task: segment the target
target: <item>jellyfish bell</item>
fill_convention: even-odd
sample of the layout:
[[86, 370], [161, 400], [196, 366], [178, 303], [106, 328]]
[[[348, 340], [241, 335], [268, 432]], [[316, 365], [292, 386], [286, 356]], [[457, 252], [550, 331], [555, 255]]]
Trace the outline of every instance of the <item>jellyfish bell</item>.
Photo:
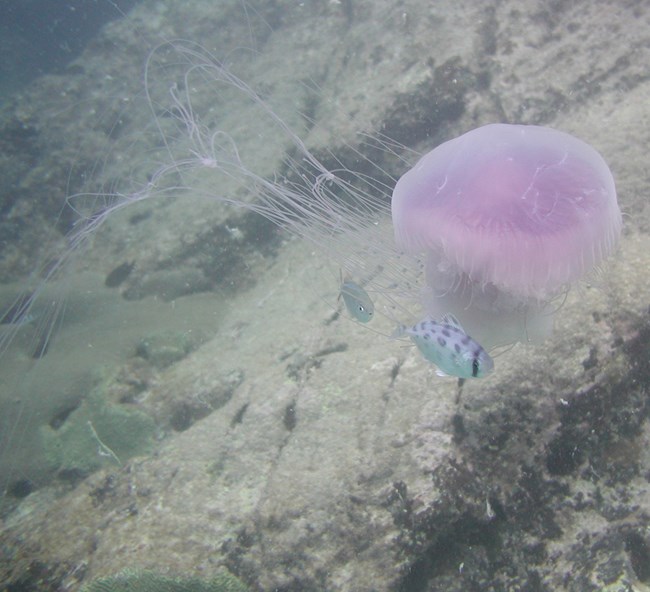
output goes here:
[[469, 332], [486, 347], [522, 341], [536, 341], [548, 335], [552, 324], [553, 300], [595, 268], [614, 250], [621, 232], [622, 222], [612, 175], [606, 163], [596, 150], [581, 140], [561, 131], [539, 126], [492, 124], [478, 128], [439, 146], [427, 154], [397, 182], [392, 197], [392, 214], [396, 244], [407, 253], [425, 253], [427, 292], [425, 303], [428, 313], [434, 316], [450, 312], [457, 316]]

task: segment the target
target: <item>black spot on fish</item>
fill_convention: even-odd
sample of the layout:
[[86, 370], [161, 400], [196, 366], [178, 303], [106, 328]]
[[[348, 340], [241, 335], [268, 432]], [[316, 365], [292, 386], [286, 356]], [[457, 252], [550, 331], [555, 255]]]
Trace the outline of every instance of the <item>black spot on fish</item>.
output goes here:
[[125, 262], [120, 265], [111, 271], [107, 276], [105, 280], [105, 285], [108, 287], [116, 287], [122, 284], [128, 277], [132, 271], [135, 265], [134, 261], [130, 262]]
[[451, 334], [448, 327], [444, 327], [446, 328], [443, 328], [442, 333], [445, 337], [450, 337], [451, 335]]
[[447, 342], [446, 341], [443, 337], [438, 337], [437, 339], [438, 343], [441, 347], [445, 347]]
[[424, 331], [426, 330], [426, 322], [422, 321], [420, 324], [419, 330]]
[[468, 345], [470, 342], [471, 338], [467, 335], [466, 335], [461, 339], [461, 343], [464, 345]]
[[477, 357], [474, 357], [472, 364], [472, 374], [473, 378], [478, 376], [479, 368], [479, 361]]
[[425, 340], [429, 340], [431, 338], [429, 334], [428, 333], [424, 333], [422, 336], [423, 339]]
[[455, 352], [459, 354], [461, 352], [461, 348], [459, 344], [458, 343], [454, 344], [454, 346]]

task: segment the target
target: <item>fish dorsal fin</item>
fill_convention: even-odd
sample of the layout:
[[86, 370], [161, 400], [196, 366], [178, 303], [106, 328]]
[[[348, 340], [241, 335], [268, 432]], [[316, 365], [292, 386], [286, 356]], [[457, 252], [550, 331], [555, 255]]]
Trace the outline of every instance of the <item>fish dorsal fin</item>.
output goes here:
[[440, 323], [448, 325], [456, 328], [464, 333], [466, 333], [463, 328], [458, 319], [451, 313], [445, 313], [441, 318]]

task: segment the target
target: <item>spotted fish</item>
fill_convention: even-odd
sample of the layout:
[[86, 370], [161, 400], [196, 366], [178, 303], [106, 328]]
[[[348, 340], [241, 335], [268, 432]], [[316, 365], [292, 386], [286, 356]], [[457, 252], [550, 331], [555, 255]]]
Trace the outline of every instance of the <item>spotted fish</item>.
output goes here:
[[456, 376], [460, 378], [474, 378], [483, 377], [491, 373], [494, 367], [493, 359], [481, 345], [465, 332], [457, 319], [452, 314], [447, 314], [438, 321], [428, 318], [411, 327], [400, 326], [395, 333], [396, 337], [408, 335], [426, 359], [434, 363], [438, 367], [437, 374], [442, 376], [449, 375]]
[[347, 309], [351, 316], [362, 323], [367, 323], [373, 318], [374, 312], [374, 304], [365, 289], [355, 282], [349, 279], [345, 280], [341, 279], [340, 293], [338, 298], [342, 298]]

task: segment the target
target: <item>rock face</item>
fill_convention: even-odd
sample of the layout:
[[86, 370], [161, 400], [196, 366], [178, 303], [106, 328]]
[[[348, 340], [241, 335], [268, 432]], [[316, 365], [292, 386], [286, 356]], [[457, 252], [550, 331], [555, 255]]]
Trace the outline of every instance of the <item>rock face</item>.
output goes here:
[[[437, 377], [414, 348], [387, 339], [394, 328], [385, 316], [367, 329], [336, 313], [337, 262], [303, 240], [280, 240], [270, 229], [218, 204], [145, 202], [108, 221], [79, 265], [102, 275], [76, 291], [71, 322], [63, 325], [42, 365], [51, 364], [39, 392], [36, 372], [17, 355], [15, 364], [31, 382], [12, 381], [35, 401], [27, 425], [57, 432], [103, 383], [103, 404], [155, 418], [160, 439], [151, 455], [116, 460], [98, 452], [96, 465], [71, 475], [52, 474], [24, 428], [20, 471], [11, 474], [0, 539], [0, 579], [13, 589], [75, 590], [94, 579], [132, 568], [180, 576], [215, 576], [227, 569], [255, 590], [301, 591], [640, 590], [650, 581], [650, 429], [647, 423], [650, 337], [648, 255], [650, 248], [644, 149], [649, 139], [646, 68], [650, 9], [618, 2], [491, 3], [353, 2], [263, 2], [243, 14], [239, 1], [217, 13], [212, 2], [143, 2], [126, 20], [108, 26], [68, 75], [44, 78], [7, 107], [1, 141], [26, 152], [36, 164], [12, 182], [26, 192], [41, 186], [58, 209], [70, 155], [82, 149], [81, 168], [90, 160], [150, 142], [151, 111], [136, 103], [122, 114], [108, 98], [136, 96], [145, 52], [161, 38], [188, 38], [232, 59], [242, 77], [256, 82], [279, 115], [296, 127], [309, 148], [333, 169], [335, 162], [372, 161], [394, 176], [400, 167], [356, 130], [374, 130], [419, 149], [490, 121], [535, 123], [564, 129], [592, 143], [613, 167], [627, 228], [619, 253], [592, 282], [571, 290], [557, 315], [556, 332], [543, 347], [517, 347], [496, 357], [493, 376], [463, 384]], [[28, 229], [3, 252], [2, 275], [32, 266], [49, 202], [2, 201], [7, 222]], [[225, 108], [208, 89], [196, 89], [196, 105], [208, 116], [212, 100], [233, 126], [251, 128], [244, 107]], [[108, 159], [98, 182], [106, 184], [146, 170], [146, 160]], [[261, 175], [272, 174], [286, 155], [258, 137], [252, 165]], [[210, 273], [221, 252], [237, 273], [223, 283]], [[117, 286], [105, 286], [105, 278], [122, 263], [136, 262]], [[81, 325], [95, 328], [82, 349], [57, 348], [57, 344], [78, 344]], [[87, 351], [108, 344], [99, 381], [97, 360]], [[231, 50], [244, 40], [256, 51], [250, 60]], [[99, 130], [97, 112], [108, 112], [112, 125]], [[72, 111], [62, 93], [89, 107]], [[109, 302], [116, 302], [117, 322], [108, 317]], [[171, 82], [161, 74], [154, 84], [167, 89]], [[318, 85], [318, 102], [304, 88]], [[91, 370], [79, 370], [80, 351]], [[2, 394], [3, 416], [12, 399]], [[43, 105], [59, 114], [51, 122]], [[243, 137], [242, 152], [256, 142]], [[46, 231], [54, 242], [61, 228]]]

